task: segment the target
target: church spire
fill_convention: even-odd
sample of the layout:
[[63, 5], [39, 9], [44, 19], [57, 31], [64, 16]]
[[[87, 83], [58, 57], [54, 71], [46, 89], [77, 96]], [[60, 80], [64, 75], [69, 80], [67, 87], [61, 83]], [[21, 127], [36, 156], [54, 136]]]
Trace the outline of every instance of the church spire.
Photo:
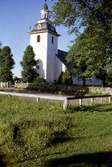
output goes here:
[[47, 0], [45, 0], [44, 6], [44, 10], [47, 11], [48, 11], [48, 9]]
[[49, 15], [49, 11], [47, 3], [47, 0], [45, 0], [45, 2], [42, 10], [41, 11], [41, 19], [48, 19]]

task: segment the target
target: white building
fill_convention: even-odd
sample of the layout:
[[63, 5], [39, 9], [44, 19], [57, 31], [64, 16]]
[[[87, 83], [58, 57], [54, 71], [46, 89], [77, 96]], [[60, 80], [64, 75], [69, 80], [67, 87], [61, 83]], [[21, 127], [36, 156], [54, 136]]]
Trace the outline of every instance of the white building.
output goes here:
[[[33, 48], [35, 54], [35, 58], [37, 62], [37, 69], [40, 76], [47, 80], [50, 83], [57, 81], [62, 71], [65, 71], [66, 67], [66, 65], [68, 69], [70, 65], [67, 62], [65, 58], [67, 53], [67, 52], [60, 50], [58, 50], [58, 37], [60, 36], [57, 32], [55, 27], [49, 19], [49, 13], [48, 6], [45, 2], [43, 9], [41, 11], [41, 18], [35, 25], [30, 33], [30, 44]], [[101, 80], [98, 80], [94, 78], [93, 79], [87, 80], [86, 84], [89, 85], [101, 85]], [[78, 77], [73, 77], [73, 80], [74, 84], [82, 85], [82, 80]]]
[[58, 55], [58, 37], [60, 36], [56, 31], [55, 27], [54, 26], [49, 19], [49, 12], [47, 4], [45, 3], [43, 8], [41, 11], [41, 19], [37, 22], [33, 28], [33, 29], [30, 33], [30, 44], [33, 48], [38, 67], [38, 71], [41, 77], [42, 77], [47, 80], [47, 81], [52, 83], [53, 82], [57, 81], [61, 73], [62, 69], [62, 62], [59, 60]]

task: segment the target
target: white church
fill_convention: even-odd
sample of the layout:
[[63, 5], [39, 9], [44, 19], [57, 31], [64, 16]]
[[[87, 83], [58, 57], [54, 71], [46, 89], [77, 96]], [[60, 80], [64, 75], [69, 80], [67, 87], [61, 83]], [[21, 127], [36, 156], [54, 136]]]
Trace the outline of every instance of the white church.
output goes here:
[[30, 33], [30, 44], [33, 48], [34, 52], [35, 53], [38, 66], [38, 71], [41, 77], [42, 77], [48, 81], [48, 82], [52, 83], [58, 80], [59, 77], [61, 73], [63, 64], [60, 60], [58, 56], [59, 56], [59, 52], [64, 54], [64, 52], [58, 50], [58, 37], [61, 36], [57, 33], [55, 28], [51, 21], [49, 19], [49, 13], [48, 6], [45, 2], [43, 9], [41, 11], [41, 18], [35, 25]]
[[[40, 20], [36, 23], [30, 33], [30, 44], [33, 48], [35, 54], [35, 58], [37, 62], [37, 68], [39, 75], [50, 83], [57, 81], [62, 71], [65, 71], [67, 65], [68, 68], [69, 66], [69, 65], [66, 60], [66, 58], [67, 52], [63, 51], [58, 49], [58, 37], [60, 36], [57, 32], [55, 27], [52, 23], [49, 18], [49, 11], [47, 3], [45, 1], [45, 3], [42, 10], [41, 11], [41, 16]], [[86, 81], [86, 85], [100, 85], [102, 84], [101, 80], [98, 80], [94, 78], [93, 78]], [[73, 83], [75, 84], [82, 85], [82, 80], [78, 77], [73, 77]]]

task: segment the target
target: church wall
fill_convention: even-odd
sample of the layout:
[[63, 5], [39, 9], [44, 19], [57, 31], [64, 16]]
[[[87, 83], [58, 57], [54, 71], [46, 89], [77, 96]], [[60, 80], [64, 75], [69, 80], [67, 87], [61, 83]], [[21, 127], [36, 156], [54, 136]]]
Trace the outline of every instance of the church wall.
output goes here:
[[[102, 80], [98, 79], [94, 77], [93, 78], [87, 79], [86, 78], [86, 83], [84, 83], [88, 86], [94, 85], [95, 86], [102, 86]], [[81, 78], [77, 75], [78, 76], [73, 76], [73, 84], [78, 85], [83, 85], [83, 82]]]
[[[47, 60], [48, 58], [47, 63], [47, 79], [49, 82], [53, 82], [57, 80], [58, 78], [56, 77], [60, 74], [58, 74], [60, 70], [59, 68], [60, 64], [58, 60], [56, 59], [56, 55], [58, 51], [58, 37], [50, 33], [48, 33], [48, 56]], [[52, 37], [54, 38], [54, 42], [52, 44]]]
[[[40, 76], [44, 78], [45, 80], [47, 76], [46, 70], [47, 72], [47, 46], [48, 48], [47, 44], [48, 45], [47, 41], [48, 37], [48, 33], [46, 31], [45, 33], [31, 34], [30, 37], [30, 44], [33, 48], [35, 55], [35, 59], [38, 60], [39, 60], [39, 69], [36, 70], [39, 72]], [[40, 42], [37, 42], [37, 36], [40, 35]]]
[[55, 77], [57, 78], [55, 80], [57, 81], [58, 80], [60, 75], [62, 71], [62, 62], [56, 57], [55, 61], [56, 61], [55, 76], [56, 75]]
[[[57, 81], [61, 73], [62, 69], [62, 64], [60, 60], [56, 57], [56, 55], [58, 52], [58, 36], [56, 36], [50, 33], [46, 32], [43, 33], [34, 34], [30, 34], [30, 44], [33, 48], [35, 55], [35, 59], [38, 60], [39, 60], [39, 67], [38, 71], [41, 77], [42, 77], [47, 80], [47, 81], [53, 83], [51, 82]], [[37, 42], [37, 36], [40, 35], [40, 42]], [[54, 38], [54, 42], [52, 44], [52, 37]]]

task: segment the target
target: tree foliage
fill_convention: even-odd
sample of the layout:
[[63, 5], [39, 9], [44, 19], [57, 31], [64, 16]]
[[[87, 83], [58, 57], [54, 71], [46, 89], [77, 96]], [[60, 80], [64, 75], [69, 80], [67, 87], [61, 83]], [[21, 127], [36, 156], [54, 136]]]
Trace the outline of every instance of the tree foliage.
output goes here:
[[72, 74], [67, 70], [64, 72], [62, 72], [58, 80], [58, 83], [61, 84], [66, 84], [71, 85], [72, 83]]
[[68, 60], [72, 62], [73, 66], [73, 70], [72, 68], [73, 73], [78, 74], [82, 77], [82, 79], [90, 78], [94, 76], [98, 78], [102, 79], [104, 84], [111, 73], [112, 67], [112, 9], [112, 1], [108, 0], [59, 0], [54, 4], [55, 22], [57, 24], [63, 24], [68, 27], [71, 28], [71, 32], [83, 31], [83, 33], [79, 35], [77, 39], [74, 43], [70, 50], [68, 57]]
[[22, 78], [24, 82], [33, 82], [34, 80], [38, 75], [35, 68], [36, 64], [35, 58], [34, 60], [35, 55], [33, 51], [33, 48], [30, 46], [28, 46], [25, 51], [24, 53], [23, 60], [21, 63], [23, 69], [22, 74]]
[[91, 25], [93, 26], [100, 23], [104, 28], [105, 25], [106, 29], [108, 26], [109, 28], [111, 24], [112, 26], [112, 1], [108, 0], [59, 0], [55, 3], [54, 8], [54, 13], [55, 23], [58, 24], [64, 24], [65, 26], [72, 27], [75, 31], [75, 28], [79, 28], [85, 26]]
[[80, 36], [76, 41], [76, 43], [72, 46], [68, 56], [69, 61], [71, 61], [73, 65], [73, 71], [75, 74], [79, 74], [83, 79], [90, 78], [95, 76], [98, 78], [102, 79], [105, 85], [106, 76], [107, 78], [108, 74], [108, 67], [112, 66], [112, 49], [110, 45], [110, 48], [108, 43], [111, 38], [107, 35], [103, 29], [99, 27], [94, 28], [96, 29], [89, 29], [80, 35]]
[[2, 82], [6, 82], [14, 80], [13, 79], [13, 75], [11, 70], [13, 69], [15, 63], [13, 59], [13, 55], [12, 55], [10, 47], [6, 46], [5, 47], [0, 49], [0, 81]]

